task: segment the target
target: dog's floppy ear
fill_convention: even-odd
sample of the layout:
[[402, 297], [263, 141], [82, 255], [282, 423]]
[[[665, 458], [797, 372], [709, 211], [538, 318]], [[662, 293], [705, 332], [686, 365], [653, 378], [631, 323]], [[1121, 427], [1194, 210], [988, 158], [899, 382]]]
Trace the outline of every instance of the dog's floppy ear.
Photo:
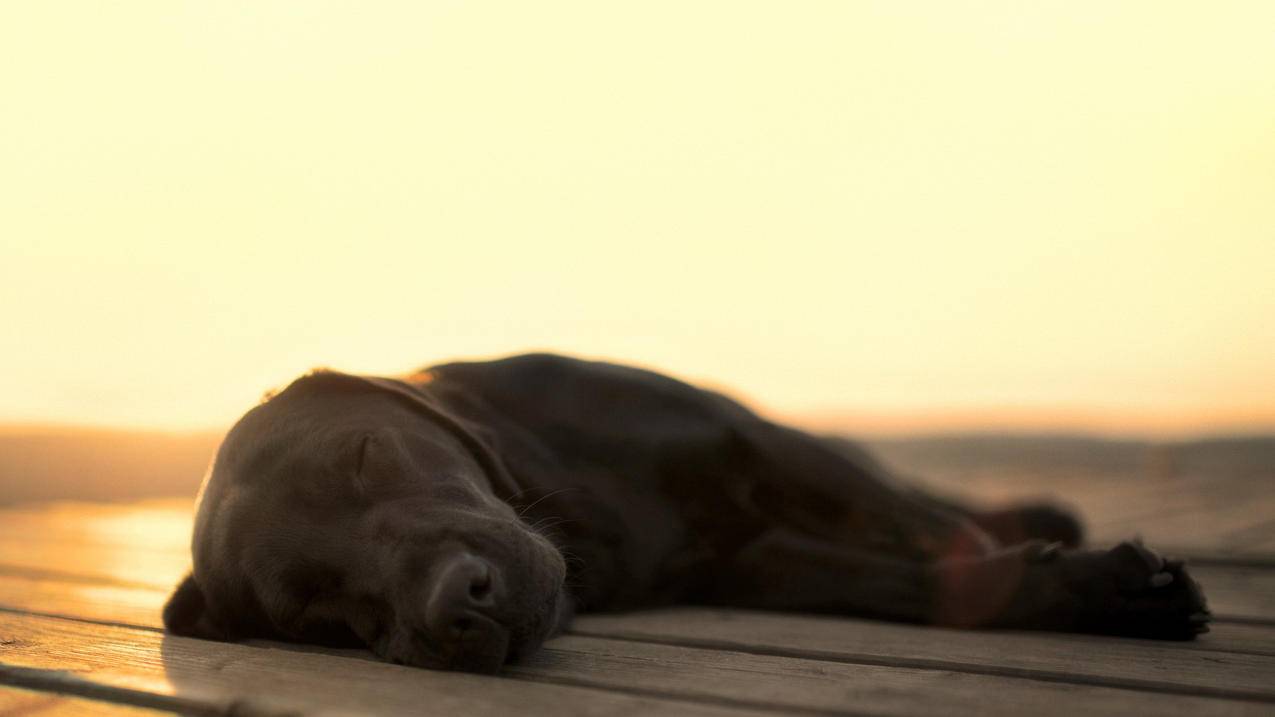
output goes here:
[[225, 641], [229, 641], [233, 639], [228, 630], [217, 622], [209, 611], [206, 597], [194, 579], [193, 574], [188, 574], [179, 584], [164, 606], [162, 616], [165, 628], [171, 633], [182, 636]]

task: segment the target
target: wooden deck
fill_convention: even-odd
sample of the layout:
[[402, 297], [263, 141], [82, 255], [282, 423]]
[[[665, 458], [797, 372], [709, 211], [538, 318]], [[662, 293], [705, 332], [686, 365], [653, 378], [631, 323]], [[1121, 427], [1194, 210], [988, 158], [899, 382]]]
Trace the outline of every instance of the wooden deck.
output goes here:
[[[160, 630], [159, 607], [188, 563], [189, 501], [154, 501], [126, 505], [46, 504], [0, 510], [0, 716], [59, 714], [147, 715], [162, 712], [237, 715], [331, 714], [546, 715], [580, 714], [775, 715], [1021, 714], [1052, 715], [1275, 714], [1275, 465], [1240, 466], [1229, 472], [1178, 467], [1168, 471], [1153, 460], [1120, 480], [1073, 479], [1070, 486], [1102, 541], [1142, 532], [1150, 542], [1190, 555], [1218, 620], [1210, 633], [1189, 644], [1065, 635], [941, 630], [860, 620], [703, 609], [677, 609], [616, 616], [585, 616], [531, 660], [511, 667], [500, 678], [444, 673], [385, 664], [360, 651], [322, 650], [276, 643], [224, 644], [167, 636]], [[996, 498], [1038, 493], [1046, 485], [1059, 485], [1058, 476], [1014, 477], [959, 469], [935, 479], [957, 481], [968, 491]]]

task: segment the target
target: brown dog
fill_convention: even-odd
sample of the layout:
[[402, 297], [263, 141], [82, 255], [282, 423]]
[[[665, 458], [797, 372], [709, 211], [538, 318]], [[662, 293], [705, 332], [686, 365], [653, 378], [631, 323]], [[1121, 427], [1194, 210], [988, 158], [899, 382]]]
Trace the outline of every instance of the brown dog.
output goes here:
[[766, 421], [728, 398], [644, 370], [548, 355], [528, 355], [490, 362], [447, 364], [404, 380], [318, 372], [302, 378], [247, 413], [226, 436], [201, 492], [193, 540], [194, 568], [164, 608], [165, 625], [175, 634], [224, 639], [265, 637], [333, 644], [365, 645], [385, 659], [427, 667], [494, 672], [507, 660], [534, 650], [577, 610], [615, 610], [680, 602], [839, 613], [934, 624], [1079, 631], [1186, 640], [1207, 628], [1208, 614], [1201, 592], [1182, 567], [1132, 542], [1104, 551], [1074, 550], [1082, 536], [1075, 519], [1047, 505], [978, 514], [899, 485], [866, 453]]

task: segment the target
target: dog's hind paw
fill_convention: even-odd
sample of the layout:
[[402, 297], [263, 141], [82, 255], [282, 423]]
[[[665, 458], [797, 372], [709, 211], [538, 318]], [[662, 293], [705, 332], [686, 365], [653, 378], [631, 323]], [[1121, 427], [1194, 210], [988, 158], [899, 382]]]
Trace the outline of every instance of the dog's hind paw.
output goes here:
[[1073, 554], [1074, 559], [1069, 567], [1071, 587], [1082, 600], [1079, 628], [1087, 632], [1159, 639], [1188, 640], [1207, 631], [1211, 615], [1201, 589], [1180, 560], [1167, 560], [1138, 541], [1126, 541], [1105, 552]]

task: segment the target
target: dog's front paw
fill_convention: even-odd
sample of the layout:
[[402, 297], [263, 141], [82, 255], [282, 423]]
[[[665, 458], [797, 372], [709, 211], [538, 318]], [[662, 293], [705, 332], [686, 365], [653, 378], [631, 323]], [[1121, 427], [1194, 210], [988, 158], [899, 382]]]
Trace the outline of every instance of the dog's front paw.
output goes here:
[[1137, 541], [1126, 541], [1105, 552], [1076, 553], [1064, 558], [1069, 587], [1080, 600], [1077, 629], [1089, 632], [1159, 639], [1188, 640], [1207, 630], [1211, 616], [1201, 589], [1179, 560], [1167, 560]]

